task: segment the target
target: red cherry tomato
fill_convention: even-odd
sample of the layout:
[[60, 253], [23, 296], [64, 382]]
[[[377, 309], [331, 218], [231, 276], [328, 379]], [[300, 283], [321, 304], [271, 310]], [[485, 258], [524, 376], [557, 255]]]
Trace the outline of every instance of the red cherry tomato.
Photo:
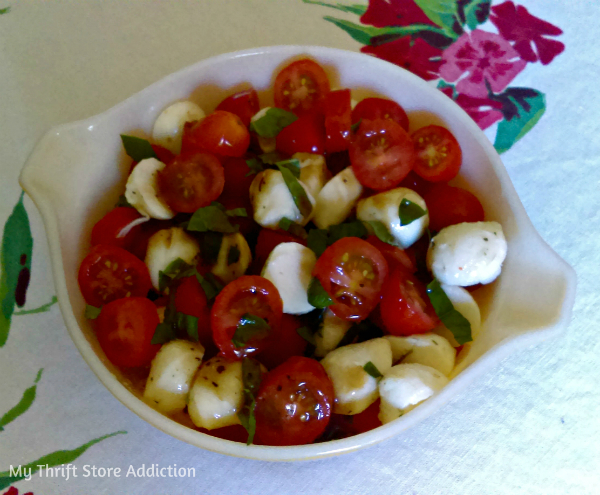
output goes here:
[[[163, 163], [168, 164], [175, 156], [171, 151], [159, 145], [153, 144], [151, 146], [155, 153], [157, 157], [157, 159]], [[133, 161], [130, 168], [130, 173], [135, 167], [139, 162]]]
[[282, 364], [293, 356], [302, 356], [307, 346], [307, 341], [298, 334], [297, 329], [303, 326], [298, 317], [288, 314], [283, 314], [280, 327], [280, 331], [276, 338], [271, 342], [269, 346], [256, 355], [256, 359], [269, 369], [272, 369]]
[[248, 438], [248, 433], [242, 425], [230, 425], [232, 426], [223, 427], [211, 430], [208, 430], [204, 428], [199, 428], [199, 431], [215, 437], [235, 442], [246, 443]]
[[307, 444], [312, 442], [322, 434], [329, 421], [335, 396], [332, 384], [322, 365], [315, 360], [304, 357], [293, 357], [271, 371], [263, 378], [257, 394], [255, 411], [256, 425], [255, 444], [283, 446]]
[[309, 59], [301, 59], [290, 64], [280, 71], [276, 77], [274, 84], [274, 94], [275, 106], [287, 110], [291, 111], [299, 115], [306, 113], [316, 107], [330, 90], [330, 86], [328, 78], [322, 67], [317, 63]]
[[443, 127], [435, 125], [430, 125], [417, 130], [412, 135], [417, 157], [414, 167], [415, 173], [425, 179], [433, 182], [448, 181], [455, 177], [458, 173], [462, 162], [462, 152], [459, 143], [449, 130]]
[[217, 350], [212, 338], [212, 334], [210, 322], [210, 310], [205, 293], [196, 277], [185, 277], [178, 286], [175, 295], [175, 305], [176, 311], [198, 318], [198, 334], [199, 340], [205, 348], [206, 356], [211, 355], [215, 355]]
[[339, 240], [327, 248], [317, 261], [312, 273], [313, 277], [317, 278], [335, 303], [330, 306], [331, 311], [342, 319], [358, 321], [365, 319], [378, 303], [383, 283], [387, 275], [388, 269], [387, 262], [379, 250], [364, 240], [353, 237], [347, 237]]
[[418, 193], [422, 197], [430, 191], [434, 184], [426, 180], [417, 175], [414, 171], [411, 171], [400, 183], [398, 186], [407, 188], [412, 190]]
[[[271, 340], [275, 340], [280, 330], [281, 319], [283, 312], [283, 304], [277, 288], [268, 280], [259, 276], [242, 276], [226, 286], [216, 298], [211, 313], [211, 324], [213, 335], [213, 340], [224, 356], [231, 359], [238, 359], [260, 351], [268, 346]], [[242, 317], [248, 314], [264, 319], [268, 323], [269, 329], [260, 332], [253, 336], [243, 345], [236, 347], [232, 340]]]
[[305, 246], [307, 242], [283, 230], [274, 230], [262, 228], [259, 233], [256, 245], [253, 266], [255, 272], [260, 273], [269, 255], [277, 245], [287, 242], [297, 242]]
[[438, 231], [445, 227], [464, 222], [476, 222], [484, 220], [484, 210], [481, 204], [475, 195], [464, 189], [450, 186], [446, 184], [436, 184], [424, 198], [427, 205], [429, 216], [429, 227], [434, 231]]
[[343, 151], [341, 152], [328, 154], [327, 157], [326, 164], [328, 169], [331, 173], [333, 177], [334, 176], [351, 165], [349, 156], [348, 151]]
[[221, 110], [229, 112], [237, 115], [245, 126], [248, 127], [252, 116], [256, 114], [260, 109], [258, 95], [256, 91], [253, 89], [246, 90], [233, 94], [222, 101], [216, 108], [217, 111]]
[[161, 221], [154, 219], [152, 219], [147, 222], [141, 224], [139, 232], [133, 241], [129, 251], [141, 260], [144, 260], [146, 253], [149, 240], [154, 234], [160, 230], [171, 227], [172, 223], [169, 221]]
[[426, 293], [426, 287], [412, 275], [401, 269], [395, 269], [390, 275], [383, 287], [380, 308], [381, 317], [385, 328], [392, 335], [404, 336], [429, 332], [437, 325], [438, 319]]
[[217, 199], [224, 187], [224, 171], [218, 159], [213, 155], [205, 153], [178, 155], [169, 165], [159, 172], [158, 179], [159, 191], [171, 209], [177, 212], [193, 213], [200, 207], [208, 206], [211, 202]]
[[349, 416], [338, 414], [332, 414], [330, 423], [328, 429], [334, 426], [336, 431], [331, 431], [336, 440], [340, 438], [345, 438], [369, 431], [382, 425], [378, 417], [380, 406], [380, 399], [378, 399], [361, 413]]
[[240, 157], [246, 152], [250, 143], [250, 135], [246, 126], [238, 116], [230, 112], [218, 110], [192, 125], [186, 134], [186, 148], [190, 147], [217, 155]]
[[115, 300], [127, 297], [146, 296], [152, 286], [148, 270], [145, 264], [134, 255], [119, 247], [108, 245], [97, 245], [92, 248], [90, 252], [81, 263], [78, 276], [78, 281], [83, 297], [89, 305], [99, 307]]
[[240, 232], [245, 236], [251, 236], [254, 231], [259, 229], [258, 224], [253, 220], [252, 207], [250, 200], [249, 193], [250, 185], [254, 179], [254, 175], [248, 175], [250, 170], [244, 158], [231, 157], [224, 160], [223, 165], [225, 176], [225, 184], [222, 192], [217, 201], [221, 203], [228, 209], [245, 208], [248, 217], [230, 217], [231, 224], [236, 224], [240, 226]]
[[323, 117], [316, 113], [311, 113], [300, 118], [284, 128], [276, 137], [276, 147], [278, 151], [287, 155], [292, 155], [297, 152], [302, 152], [318, 154], [322, 154], [325, 149], [325, 130]]
[[355, 124], [362, 120], [390, 119], [396, 122], [407, 132], [409, 128], [409, 120], [407, 115], [403, 108], [396, 102], [388, 99], [372, 97], [364, 99], [358, 103], [352, 111], [352, 123]]
[[379, 191], [392, 188], [405, 178], [412, 168], [415, 160], [415, 151], [413, 143], [407, 132], [398, 124], [394, 121], [389, 119], [379, 119], [375, 120], [363, 120], [349, 148], [350, 158], [354, 173], [363, 186]]
[[378, 249], [387, 261], [388, 267], [391, 270], [397, 266], [406, 270], [410, 273], [414, 273], [416, 271], [416, 267], [408, 254], [400, 248], [384, 242], [375, 236], [372, 235], [367, 237], [366, 241]]
[[143, 224], [139, 224], [131, 228], [127, 233], [123, 234], [123, 230], [134, 221], [138, 220], [143, 217], [134, 208], [126, 207], [117, 207], [110, 211], [94, 225], [91, 235], [91, 242], [92, 246], [99, 244], [113, 245], [130, 251], [136, 240], [141, 233]]
[[149, 365], [161, 346], [150, 342], [159, 323], [159, 317], [156, 307], [149, 299], [142, 297], [129, 297], [113, 301], [103, 306], [97, 321], [97, 337], [100, 345], [107, 357], [114, 365], [124, 367], [140, 367]]
[[329, 153], [338, 152], [348, 149], [351, 136], [351, 94], [349, 89], [332, 91], [326, 95], [324, 101], [325, 123], [326, 136], [325, 151]]

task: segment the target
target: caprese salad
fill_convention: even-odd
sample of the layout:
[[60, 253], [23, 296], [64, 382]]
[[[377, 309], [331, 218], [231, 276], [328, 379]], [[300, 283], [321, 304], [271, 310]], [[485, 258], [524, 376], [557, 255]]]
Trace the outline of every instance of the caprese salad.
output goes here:
[[398, 418], [445, 386], [454, 367], [457, 350], [475, 338], [481, 323], [479, 308], [468, 289], [492, 282], [499, 274], [508, 249], [500, 223], [485, 220], [482, 205], [472, 192], [447, 184], [458, 174], [463, 160], [459, 143], [449, 130], [432, 124], [409, 133], [409, 118], [399, 103], [382, 97], [353, 102], [350, 88], [332, 90], [324, 68], [307, 58], [291, 62], [275, 76], [272, 106], [260, 108], [257, 92], [252, 88], [230, 95], [208, 114], [193, 101], [179, 101], [165, 108], [156, 119], [150, 139], [122, 135], [123, 146], [133, 162], [120, 203], [93, 226], [90, 251], [80, 264], [79, 284], [100, 345], [110, 363], [123, 369], [142, 370], [145, 383], [142, 397], [151, 407], [182, 422], [221, 438], [265, 445], [300, 445], [361, 433]]

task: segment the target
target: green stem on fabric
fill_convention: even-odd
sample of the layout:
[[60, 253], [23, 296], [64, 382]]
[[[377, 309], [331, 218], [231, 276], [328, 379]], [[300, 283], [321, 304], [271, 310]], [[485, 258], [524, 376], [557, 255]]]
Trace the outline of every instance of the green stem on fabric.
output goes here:
[[56, 296], [53, 296], [50, 302], [43, 305], [34, 309], [17, 311], [13, 313], [13, 316], [18, 316], [32, 314], [40, 313], [48, 311], [51, 307], [52, 306], [58, 301]]
[[316, 5], [323, 6], [339, 10], [343, 12], [352, 13], [361, 16], [367, 11], [367, 6], [359, 4], [346, 5], [337, 3], [338, 4], [331, 4], [326, 2], [315, 0], [302, 0], [303, 3]]
[[0, 418], [0, 431], [3, 431], [5, 426], [10, 423], [23, 414], [30, 408], [36, 397], [36, 390], [37, 384], [41, 378], [43, 370], [41, 367], [37, 375], [33, 385], [24, 391], [24, 392], [19, 403], [12, 408]]

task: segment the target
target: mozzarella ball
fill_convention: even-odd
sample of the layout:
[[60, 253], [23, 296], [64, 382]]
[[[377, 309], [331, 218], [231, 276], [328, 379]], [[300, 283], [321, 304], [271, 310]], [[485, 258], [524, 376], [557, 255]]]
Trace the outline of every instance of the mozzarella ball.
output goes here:
[[314, 211], [313, 219], [318, 228], [326, 230], [329, 226], [338, 224], [344, 221], [350, 214], [363, 191], [363, 187], [357, 179], [351, 167], [348, 167], [329, 180], [322, 188], [317, 196]]
[[170, 414], [183, 411], [186, 405], [189, 391], [195, 373], [200, 366], [204, 353], [204, 348], [201, 344], [183, 340], [173, 340], [163, 345], [151, 363], [151, 367], [144, 391], [144, 399], [154, 408], [166, 414]]
[[300, 175], [299, 180], [305, 185], [312, 196], [316, 198], [323, 187], [330, 178], [330, 173], [326, 165], [325, 158], [323, 155], [306, 153], [296, 153], [290, 158], [299, 160], [300, 164]]
[[351, 321], [345, 320], [338, 317], [329, 309], [326, 309], [323, 314], [321, 323], [318, 330], [314, 335], [316, 344], [315, 353], [316, 357], [323, 357], [336, 348], [352, 325]]
[[334, 413], [352, 415], [360, 413], [377, 400], [379, 395], [377, 379], [368, 374], [363, 367], [370, 361], [383, 374], [389, 370], [392, 365], [392, 355], [389, 342], [381, 337], [360, 343], [347, 345], [336, 349], [327, 354], [321, 362], [333, 384], [336, 397], [333, 410]]
[[[312, 215], [305, 217], [301, 214], [286, 184], [280, 171], [271, 169], [267, 169], [257, 174], [250, 186], [249, 192], [254, 214], [254, 220], [263, 227], [272, 228], [278, 228], [279, 223], [282, 219], [286, 218], [303, 226], [307, 224]], [[306, 187], [301, 181], [298, 181], [305, 191], [309, 200], [313, 206], [314, 211], [315, 200]]]
[[[401, 248], [404, 249], [415, 243], [425, 232], [429, 224], [429, 217], [426, 204], [422, 197], [412, 190], [407, 188], [400, 187], [371, 196], [360, 201], [357, 206], [357, 218], [364, 221], [379, 221], [384, 224], [393, 237], [396, 245]], [[399, 212], [400, 204], [404, 199], [408, 200], [422, 208], [426, 212], [424, 216], [414, 220], [406, 225], [400, 225], [400, 217]]]
[[196, 104], [190, 101], [181, 101], [173, 104], [163, 110], [156, 120], [153, 128], [152, 137], [156, 143], [166, 148], [175, 154], [179, 154], [181, 150], [183, 129], [186, 122], [191, 122], [200, 120], [205, 117], [204, 111]]
[[252, 260], [252, 256], [250, 248], [244, 236], [239, 233], [223, 235], [216, 264], [212, 267], [211, 272], [218, 277], [226, 284], [243, 275], [246, 271]]
[[[276, 151], [276, 137], [269, 137], [257, 136], [258, 143], [263, 153], [270, 153]], [[269, 110], [273, 107], [266, 107], [258, 111], [255, 115], [251, 117], [251, 122], [254, 122], [265, 116], [268, 110]]]
[[167, 268], [171, 263], [179, 258], [191, 265], [195, 264], [196, 259], [200, 252], [198, 242], [181, 228], [177, 227], [168, 229], [164, 229], [157, 232], [149, 239], [145, 262], [149, 271], [152, 283], [155, 289], [159, 290], [159, 273]]
[[401, 361], [404, 363], [416, 363], [428, 366], [436, 369], [448, 377], [455, 365], [456, 352], [450, 343], [443, 337], [434, 333], [427, 333], [405, 337], [387, 335], [385, 338], [390, 342], [394, 363]]
[[[471, 335], [473, 340], [477, 337], [481, 328], [481, 316], [479, 306], [470, 293], [464, 287], [441, 284], [441, 287], [444, 291], [456, 310], [464, 316], [469, 322], [471, 326]], [[451, 331], [441, 322], [440, 325], [433, 330], [433, 332], [447, 339], [453, 347], [460, 347]]]
[[128, 178], [126, 185], [125, 196], [128, 203], [136, 209], [143, 216], [164, 220], [173, 218], [175, 214], [160, 196], [157, 179], [157, 175], [166, 165], [155, 158], [149, 158], [140, 161], [133, 169]]
[[489, 283], [495, 280], [501, 272], [502, 265], [507, 253], [507, 245], [501, 225], [496, 222], [474, 222], [452, 225], [441, 230], [431, 241], [427, 255], [427, 264], [434, 277], [439, 280], [442, 284], [464, 286]]
[[286, 242], [276, 246], [267, 259], [261, 275], [273, 283], [278, 290], [283, 303], [283, 312], [290, 314], [305, 314], [315, 309], [308, 301], [308, 287], [312, 278], [312, 272], [317, 260], [315, 253], [307, 247], [295, 242]]

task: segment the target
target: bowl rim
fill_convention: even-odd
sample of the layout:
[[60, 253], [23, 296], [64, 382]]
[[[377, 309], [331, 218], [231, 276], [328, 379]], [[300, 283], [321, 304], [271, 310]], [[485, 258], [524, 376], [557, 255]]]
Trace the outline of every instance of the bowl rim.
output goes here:
[[[393, 437], [429, 416], [467, 386], [471, 381], [519, 348], [536, 344], [561, 333], [570, 321], [575, 294], [575, 271], [544, 242], [533, 226], [518, 197], [506, 170], [490, 141], [476, 124], [458, 105], [425, 81], [402, 68], [388, 62], [359, 52], [311, 45], [277, 45], [253, 48], [217, 55], [197, 62], [164, 77], [105, 111], [85, 119], [52, 127], [35, 146], [22, 169], [20, 183], [37, 207], [42, 217], [48, 240], [52, 271], [60, 309], [71, 338], [85, 361], [105, 387], [125, 406], [146, 422], [175, 438], [213, 452], [250, 459], [268, 461], [288, 461], [317, 459], [355, 451]], [[55, 139], [76, 129], [86, 128], [111, 117], [129, 107], [133, 102], [162, 87], [213, 64], [248, 56], [270, 54], [294, 56], [306, 54], [318, 59], [320, 55], [365, 60], [377, 66], [393, 67], [440, 101], [440, 105], [452, 105], [452, 111], [478, 142], [490, 160], [500, 182], [508, 187], [503, 192], [514, 207], [514, 213], [537, 242], [539, 248], [554, 256], [561, 267], [567, 284], [560, 316], [551, 326], [513, 337], [497, 344], [452, 379], [445, 388], [399, 419], [370, 431], [348, 438], [301, 446], [281, 447], [250, 445], [220, 439], [189, 428], [159, 413], [133, 394], [109, 370], [95, 353], [77, 322], [69, 298], [64, 271], [58, 224], [53, 204], [34, 180], [34, 164]]]

